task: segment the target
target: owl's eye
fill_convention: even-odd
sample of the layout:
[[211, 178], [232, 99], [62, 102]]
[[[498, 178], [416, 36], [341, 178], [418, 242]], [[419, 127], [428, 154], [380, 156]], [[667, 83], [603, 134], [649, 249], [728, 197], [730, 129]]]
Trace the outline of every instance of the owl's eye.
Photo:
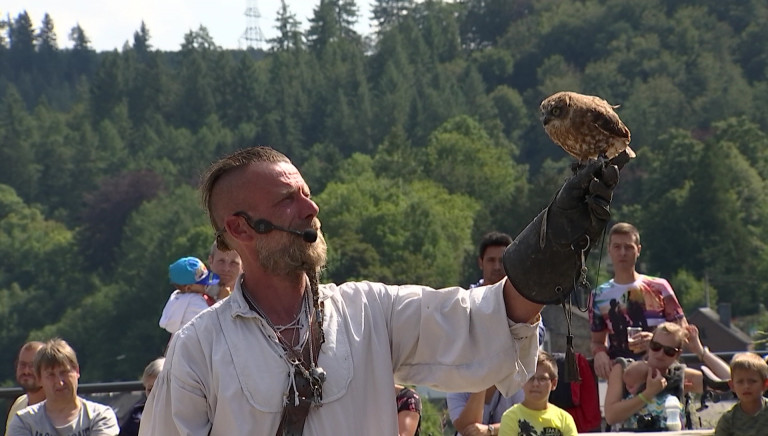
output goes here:
[[551, 114], [554, 116], [559, 116], [562, 110], [560, 107], [554, 107], [553, 109], [552, 107]]

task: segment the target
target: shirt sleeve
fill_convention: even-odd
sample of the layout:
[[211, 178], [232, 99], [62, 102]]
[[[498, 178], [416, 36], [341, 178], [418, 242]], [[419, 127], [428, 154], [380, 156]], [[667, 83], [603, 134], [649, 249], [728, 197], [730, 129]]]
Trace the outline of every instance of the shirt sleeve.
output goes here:
[[561, 430], [563, 436], [577, 436], [578, 432], [576, 424], [574, 419], [572, 415], [566, 411], [562, 410], [563, 422], [563, 427]]
[[[201, 360], [205, 360], [205, 354], [200, 345], [194, 326], [190, 325], [178, 333], [179, 337], [174, 354], [171, 358], [173, 369], [168, 371], [170, 390], [169, 397], [173, 399], [170, 403], [170, 408], [165, 410], [171, 410], [171, 417], [178, 433], [172, 434], [191, 435], [210, 435], [212, 424], [209, 413], [209, 400], [206, 396], [204, 390], [203, 379], [211, 379], [207, 369], [200, 369], [208, 367]], [[184, 341], [186, 334], [192, 335]], [[168, 433], [155, 433], [164, 435]], [[166, 358], [166, 363], [170, 359]]]
[[664, 316], [667, 321], [675, 321], [684, 318], [684, 312], [670, 284], [664, 279], [659, 279], [654, 285], [660, 293], [664, 303]]
[[458, 392], [456, 393], [447, 393], [446, 399], [449, 415], [452, 422], [456, 420], [459, 416], [465, 407], [469, 397], [471, 393], [465, 392]]
[[20, 410], [24, 408], [23, 406], [26, 404], [26, 394], [20, 396], [15, 400], [10, 409], [8, 413], [5, 430], [5, 434], [9, 436], [9, 430], [12, 419], [16, 414]]
[[118, 435], [120, 430], [118, 425], [118, 421], [114, 412], [109, 406], [105, 406], [99, 405], [98, 413], [95, 415], [91, 424], [91, 436], [114, 436]]
[[388, 316], [395, 378], [405, 384], [422, 385], [448, 392], [477, 392], [495, 384], [503, 396], [509, 396], [520, 389], [530, 374], [534, 373], [538, 346], [537, 332], [540, 315], [534, 324], [512, 322], [507, 318], [503, 294], [505, 279], [493, 285], [466, 290], [457, 287], [438, 290], [420, 286], [376, 287], [384, 312]]
[[179, 291], [174, 291], [169, 298], [164, 308], [159, 322], [159, 326], [165, 329], [172, 334], [179, 330], [182, 325], [182, 320], [187, 304], [183, 299], [179, 298], [180, 294]]
[[180, 436], [171, 413], [172, 408], [170, 375], [178, 336], [174, 335], [170, 342], [166, 356], [166, 360], [162, 371], [158, 376], [147, 400], [141, 420], [139, 428], [139, 436], [155, 436], [159, 435], [170, 436]]
[[31, 429], [27, 427], [24, 423], [18, 416], [19, 415], [15, 415], [10, 418], [10, 422], [8, 424], [8, 428], [5, 436], [33, 436]]
[[599, 305], [597, 301], [597, 295], [600, 289], [599, 287], [590, 292], [590, 303], [588, 307], [588, 313], [591, 331], [594, 332], [599, 332], [603, 331], [607, 329], [607, 325], [600, 311]]

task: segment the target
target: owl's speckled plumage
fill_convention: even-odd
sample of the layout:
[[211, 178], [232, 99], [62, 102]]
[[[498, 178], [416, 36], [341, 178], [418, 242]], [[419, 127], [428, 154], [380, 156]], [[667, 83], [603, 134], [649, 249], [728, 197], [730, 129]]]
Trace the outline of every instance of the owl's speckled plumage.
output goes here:
[[548, 136], [558, 145], [581, 162], [596, 158], [602, 155], [610, 159], [626, 150], [630, 158], [636, 157], [634, 151], [629, 147], [630, 139], [630, 131], [619, 118], [614, 109], [619, 106], [613, 106], [601, 98], [572, 92], [558, 92], [542, 101], [540, 108], [541, 121]]

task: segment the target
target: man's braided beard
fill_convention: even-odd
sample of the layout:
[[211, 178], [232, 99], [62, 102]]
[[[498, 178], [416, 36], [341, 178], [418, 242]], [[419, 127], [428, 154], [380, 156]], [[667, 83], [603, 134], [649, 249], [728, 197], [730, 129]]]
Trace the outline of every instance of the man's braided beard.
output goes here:
[[319, 221], [315, 219], [312, 226], [317, 230], [318, 236], [317, 241], [313, 243], [307, 243], [302, 238], [292, 234], [283, 232], [273, 233], [274, 238], [272, 242], [257, 244], [256, 249], [261, 266], [268, 272], [275, 275], [290, 276], [302, 273], [314, 274], [326, 265], [327, 255], [327, 247], [321, 230]]

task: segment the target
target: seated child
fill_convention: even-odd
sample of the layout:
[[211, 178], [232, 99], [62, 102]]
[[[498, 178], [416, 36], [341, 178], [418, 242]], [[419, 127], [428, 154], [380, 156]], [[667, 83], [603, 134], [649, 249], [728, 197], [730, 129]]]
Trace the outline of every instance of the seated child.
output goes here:
[[716, 427], [715, 436], [752, 436], [765, 435], [768, 427], [768, 399], [763, 397], [763, 393], [768, 387], [768, 364], [758, 355], [746, 352], [736, 354], [731, 361], [730, 365], [731, 373], [731, 379], [729, 385], [738, 398], [738, 402], [728, 411], [722, 415]]
[[577, 428], [573, 418], [568, 412], [548, 402], [550, 393], [557, 387], [558, 373], [556, 361], [549, 353], [539, 349], [537, 360], [536, 373], [523, 385], [524, 398], [522, 402], [513, 406], [502, 415], [499, 436], [517, 436], [523, 434], [554, 435], [570, 436], [577, 435]]
[[178, 260], [169, 266], [170, 281], [176, 288], [169, 298], [163, 310], [159, 325], [172, 334], [177, 331], [201, 312], [209, 307], [206, 297], [206, 287], [219, 284], [219, 276], [209, 271], [202, 261], [194, 257], [186, 257]]
[[644, 361], [634, 361], [625, 368], [622, 378], [624, 385], [629, 393], [634, 396], [641, 391], [647, 379], [649, 365]]

